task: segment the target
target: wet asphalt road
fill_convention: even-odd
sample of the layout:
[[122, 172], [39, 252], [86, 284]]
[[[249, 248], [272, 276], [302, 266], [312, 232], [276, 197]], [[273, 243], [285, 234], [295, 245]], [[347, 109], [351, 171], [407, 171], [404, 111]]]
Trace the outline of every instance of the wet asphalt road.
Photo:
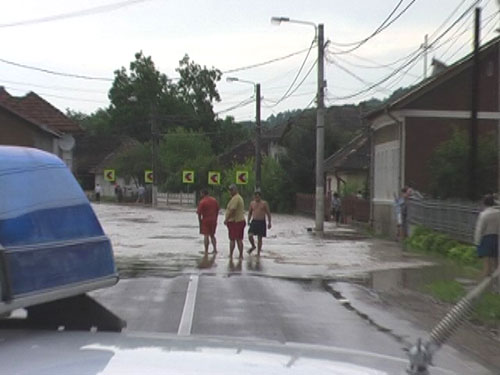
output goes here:
[[[345, 297], [353, 298], [356, 287], [348, 283], [337, 289], [335, 281], [355, 279], [372, 271], [423, 266], [426, 262], [406, 256], [391, 242], [318, 238], [307, 232], [307, 227], [313, 225], [312, 219], [275, 214], [274, 226], [265, 242], [263, 255], [260, 259], [246, 254], [242, 261], [228, 259], [226, 233], [220, 216], [218, 232], [219, 255], [205, 258], [202, 253], [202, 241], [197, 231], [195, 210], [154, 211], [144, 208], [99, 205], [94, 207], [105, 231], [113, 242], [117, 263], [123, 278], [115, 287], [94, 292], [91, 295], [108, 308], [127, 321], [127, 331], [161, 332], [182, 335], [232, 336], [242, 338], [327, 345], [354, 349], [405, 358], [403, 348], [427, 334], [384, 311], [370, 312], [370, 316], [380, 314], [382, 325], [354, 307], [358, 305], [351, 300], [348, 304]], [[436, 358], [436, 365], [454, 370], [458, 374], [494, 374], [475, 361], [449, 347], [444, 347]]]

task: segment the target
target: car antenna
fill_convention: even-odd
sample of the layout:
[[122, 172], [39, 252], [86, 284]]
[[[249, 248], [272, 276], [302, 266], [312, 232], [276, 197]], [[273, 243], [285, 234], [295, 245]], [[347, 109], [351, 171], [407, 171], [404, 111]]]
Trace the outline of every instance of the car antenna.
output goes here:
[[428, 368], [432, 363], [433, 356], [440, 348], [451, 336], [458, 327], [464, 322], [471, 311], [472, 311], [473, 305], [487, 289], [495, 279], [500, 276], [500, 267], [498, 267], [494, 273], [486, 278], [457, 303], [433, 329], [430, 334], [430, 338], [426, 343], [422, 344], [422, 340], [419, 338], [416, 345], [411, 348], [408, 353], [410, 362], [407, 372], [410, 375], [430, 375]]

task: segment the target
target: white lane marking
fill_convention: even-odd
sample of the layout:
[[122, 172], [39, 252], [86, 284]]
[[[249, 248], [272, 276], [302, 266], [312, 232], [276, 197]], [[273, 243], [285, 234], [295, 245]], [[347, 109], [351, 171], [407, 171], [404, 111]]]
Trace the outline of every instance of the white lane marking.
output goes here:
[[180, 322], [178, 331], [178, 335], [183, 336], [189, 336], [191, 333], [192, 326], [198, 285], [199, 278], [198, 274], [190, 276], [189, 284], [187, 289], [185, 302]]

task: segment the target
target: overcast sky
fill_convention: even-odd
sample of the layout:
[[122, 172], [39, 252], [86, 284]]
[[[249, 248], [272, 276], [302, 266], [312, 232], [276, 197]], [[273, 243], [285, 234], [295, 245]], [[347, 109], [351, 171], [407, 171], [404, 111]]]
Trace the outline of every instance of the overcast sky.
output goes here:
[[[329, 41], [325, 71], [327, 83], [326, 105], [354, 103], [374, 97], [383, 98], [399, 87], [416, 83], [423, 77], [424, 59], [417, 56], [407, 68], [402, 65], [408, 61], [403, 58], [419, 48], [427, 33], [432, 46], [428, 54], [429, 65], [433, 57], [450, 64], [469, 53], [472, 47], [473, 10], [452, 27], [450, 26], [477, 1], [467, 0], [341, 0], [254, 0], [250, 1], [228, 0], [89, 0], [85, 1], [61, 0], [17, 0], [4, 3], [0, 15], [0, 82], [12, 95], [20, 96], [32, 90], [63, 111], [67, 108], [90, 113], [109, 104], [107, 97], [114, 71], [123, 66], [127, 67], [139, 50], [152, 57], [159, 70], [174, 79], [178, 62], [186, 53], [197, 63], [225, 71], [271, 60], [303, 50], [300, 54], [257, 68], [225, 74], [218, 85], [222, 101], [215, 106], [221, 117], [232, 115], [238, 120], [249, 120], [255, 117], [254, 103], [228, 111], [224, 111], [253, 96], [253, 86], [225, 81], [228, 75], [262, 84], [262, 119], [288, 109], [303, 108], [312, 103], [315, 95], [317, 74], [314, 65], [318, 47], [313, 48], [291, 91], [291, 96], [275, 104], [287, 91], [304, 61], [315, 35], [313, 26], [288, 23], [273, 25], [270, 21], [271, 16], [286, 16], [292, 19], [324, 24], [325, 39]], [[499, 26], [497, 0], [482, 0], [482, 43], [498, 35], [495, 30]], [[355, 50], [346, 53], [350, 48], [339, 44], [359, 41], [373, 33], [399, 4], [392, 18], [409, 6], [395, 22]], [[89, 80], [57, 76], [11, 65], [4, 61], [65, 73], [106, 78], [110, 80]], [[75, 17], [32, 23], [23, 22], [90, 9], [94, 9]], [[98, 12], [94, 8], [114, 4], [124, 5], [111, 10]], [[374, 85], [387, 78], [382, 85]]]

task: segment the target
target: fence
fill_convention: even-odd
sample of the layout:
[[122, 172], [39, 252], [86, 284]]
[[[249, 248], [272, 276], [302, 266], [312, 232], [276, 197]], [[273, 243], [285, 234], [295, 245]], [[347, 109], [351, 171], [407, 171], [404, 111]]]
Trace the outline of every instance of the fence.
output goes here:
[[[360, 199], [354, 196], [350, 196], [342, 198], [342, 219], [344, 222], [352, 220], [363, 222], [368, 222], [370, 215], [370, 200]], [[308, 194], [296, 193], [296, 211], [304, 214], [313, 215], [315, 214], [315, 194]], [[325, 219], [330, 220], [331, 197], [325, 195]]]
[[370, 201], [365, 199], [358, 198], [355, 196], [348, 196], [343, 198], [342, 199], [342, 215], [344, 221], [348, 221], [351, 219], [360, 222], [369, 222], [370, 216]]
[[[309, 215], [315, 215], [315, 194], [310, 194], [296, 193], [296, 210], [297, 212]], [[330, 197], [325, 196], [324, 206], [325, 210], [325, 219], [329, 220], [330, 216], [329, 209], [330, 211]]]
[[195, 206], [196, 200], [195, 193], [184, 193], [158, 193], [157, 195], [158, 205], [161, 206], [175, 205], [188, 206]]
[[431, 229], [448, 234], [451, 237], [457, 240], [472, 243], [474, 234], [475, 225], [480, 209], [477, 204], [467, 203], [453, 203], [435, 200], [422, 200], [410, 199], [408, 203], [408, 223], [416, 225], [422, 225]]

